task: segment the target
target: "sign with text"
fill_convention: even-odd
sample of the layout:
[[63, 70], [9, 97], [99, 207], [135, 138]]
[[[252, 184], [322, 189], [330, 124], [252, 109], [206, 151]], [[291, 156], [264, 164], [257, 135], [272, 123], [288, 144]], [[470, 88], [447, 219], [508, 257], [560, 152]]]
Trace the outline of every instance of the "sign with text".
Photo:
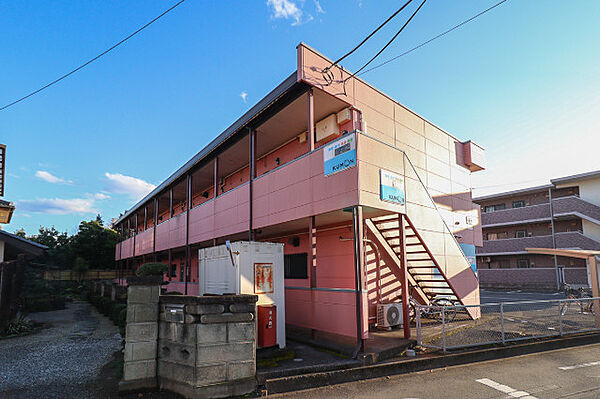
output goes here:
[[380, 192], [381, 200], [401, 205], [405, 205], [404, 177], [398, 174], [382, 169], [380, 169]]
[[254, 274], [255, 272], [254, 281], [254, 292], [257, 294], [273, 293], [274, 290], [273, 285], [273, 263], [254, 263]]
[[324, 175], [327, 176], [337, 173], [355, 166], [356, 164], [356, 136], [354, 132], [345, 136], [325, 146], [323, 153], [324, 159]]

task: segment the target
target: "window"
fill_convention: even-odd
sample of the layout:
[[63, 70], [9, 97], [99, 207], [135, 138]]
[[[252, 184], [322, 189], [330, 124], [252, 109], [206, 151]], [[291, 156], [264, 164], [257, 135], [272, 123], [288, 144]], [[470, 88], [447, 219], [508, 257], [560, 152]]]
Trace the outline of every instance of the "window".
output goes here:
[[504, 203], [501, 204], [491, 205], [484, 206], [484, 212], [492, 212], [500, 210], [504, 210], [506, 207]]
[[300, 253], [298, 254], [294, 254], [284, 255], [284, 277], [292, 279], [308, 279], [308, 269], [307, 265], [308, 253]]
[[181, 262], [180, 265], [179, 272], [180, 270], [180, 276], [179, 281], [184, 281], [184, 271], [185, 263]]
[[512, 207], [515, 208], [525, 207], [526, 205], [525, 201], [523, 200], [519, 200], [517, 201], [513, 201], [512, 203]]
[[498, 238], [498, 234], [496, 233], [487, 233], [487, 240], [497, 240]]
[[515, 233], [515, 237], [518, 238], [524, 238], [528, 235], [527, 234], [526, 230], [517, 230]]
[[176, 279], [177, 275], [177, 268], [176, 264], [172, 264], [170, 267], [170, 272], [169, 277], [173, 278], [174, 276]]
[[527, 259], [519, 259], [517, 262], [517, 267], [520, 268], [529, 268], [530, 266], [530, 261]]

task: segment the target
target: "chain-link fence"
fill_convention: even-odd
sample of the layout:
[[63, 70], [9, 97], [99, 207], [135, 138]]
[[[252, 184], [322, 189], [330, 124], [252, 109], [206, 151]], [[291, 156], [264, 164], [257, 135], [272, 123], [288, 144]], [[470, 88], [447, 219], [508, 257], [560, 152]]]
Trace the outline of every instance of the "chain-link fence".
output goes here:
[[[595, 331], [600, 331], [600, 298], [579, 298], [574, 299], [546, 300], [494, 303], [464, 306], [415, 306], [416, 316], [417, 339], [420, 346], [446, 351], [453, 349], [531, 339], [565, 335]], [[480, 313], [480, 318], [472, 319], [467, 311], [468, 308], [476, 308]]]

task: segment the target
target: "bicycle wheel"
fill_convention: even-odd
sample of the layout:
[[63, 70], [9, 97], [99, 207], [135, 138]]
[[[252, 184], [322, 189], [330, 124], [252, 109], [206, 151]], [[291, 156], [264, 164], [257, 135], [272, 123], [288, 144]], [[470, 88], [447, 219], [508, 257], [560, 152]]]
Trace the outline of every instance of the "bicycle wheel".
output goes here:
[[[433, 299], [432, 304], [433, 306], [437, 306], [444, 307], [444, 318], [445, 322], [450, 322], [454, 320], [456, 316], [457, 310], [453, 307], [454, 303], [450, 300], [446, 298]], [[435, 318], [441, 320], [442, 318], [442, 311], [435, 311]]]
[[568, 311], [568, 308], [569, 302], [564, 302], [561, 304], [560, 311], [561, 315], [565, 315]]

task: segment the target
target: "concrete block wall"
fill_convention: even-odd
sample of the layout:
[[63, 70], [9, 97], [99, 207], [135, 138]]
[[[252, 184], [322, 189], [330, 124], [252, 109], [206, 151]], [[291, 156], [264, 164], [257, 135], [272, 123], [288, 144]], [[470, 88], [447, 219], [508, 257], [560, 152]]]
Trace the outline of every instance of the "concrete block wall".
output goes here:
[[195, 297], [194, 296], [160, 296], [160, 316], [158, 346], [158, 379], [161, 389], [168, 389], [189, 398], [210, 398], [242, 395], [253, 391], [256, 387], [256, 354], [255, 325], [257, 295], [217, 296]]
[[157, 387], [157, 346], [160, 285], [163, 276], [152, 276], [150, 277], [133, 277], [128, 279], [127, 308], [127, 318], [123, 378], [118, 388], [122, 391], [130, 391], [153, 388]]

